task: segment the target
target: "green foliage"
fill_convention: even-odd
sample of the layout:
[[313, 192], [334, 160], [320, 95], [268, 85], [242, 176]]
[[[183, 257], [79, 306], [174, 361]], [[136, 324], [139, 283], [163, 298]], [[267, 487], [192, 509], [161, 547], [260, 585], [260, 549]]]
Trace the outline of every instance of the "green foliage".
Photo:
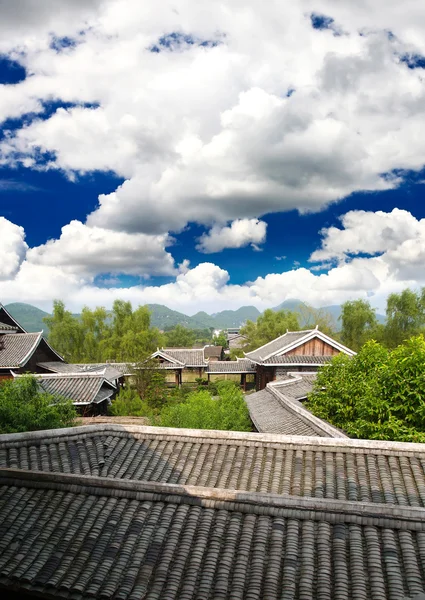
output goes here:
[[388, 347], [393, 348], [400, 344], [406, 339], [423, 331], [425, 324], [425, 288], [419, 292], [415, 292], [409, 289], [405, 289], [399, 294], [394, 293], [388, 296], [386, 312], [387, 320], [385, 328], [385, 342]]
[[377, 322], [375, 312], [368, 301], [359, 299], [359, 300], [345, 302], [342, 306], [341, 319], [342, 325], [341, 338], [344, 344], [351, 349], [358, 351], [363, 344], [377, 332]]
[[188, 328], [181, 325], [177, 325], [165, 333], [166, 343], [166, 347], [173, 347], [192, 348], [195, 342], [196, 338], [196, 334], [194, 330]]
[[137, 391], [132, 388], [121, 389], [109, 408], [109, 413], [113, 416], [125, 416], [148, 417], [152, 417], [153, 413], [152, 408], [146, 401], [141, 399]]
[[213, 344], [216, 346], [222, 346], [223, 348], [227, 348], [228, 344], [226, 335], [222, 330], [219, 334], [214, 336], [213, 339]]
[[309, 398], [308, 407], [313, 413], [345, 431], [348, 435], [359, 438], [425, 442], [425, 341], [422, 335], [412, 338], [391, 352], [375, 341], [367, 342], [356, 356], [351, 358], [342, 354], [335, 357], [330, 365], [320, 370], [312, 393]]
[[248, 410], [241, 391], [237, 385], [229, 381], [223, 381], [216, 384], [218, 397], [214, 398], [208, 390], [201, 390], [190, 393], [184, 402], [173, 405], [168, 405], [162, 410], [159, 422], [160, 426], [171, 427], [247, 431], [252, 431]]
[[287, 330], [292, 331], [296, 331], [300, 329], [298, 317], [295, 313], [284, 310], [275, 311], [268, 309], [257, 319], [256, 323], [249, 320], [239, 333], [247, 337], [247, 342], [243, 349], [247, 351], [253, 350], [263, 345], [284, 334]]
[[11, 433], [67, 427], [73, 426], [76, 416], [75, 408], [71, 400], [54, 397], [40, 390], [36, 378], [28, 376], [13, 380], [9, 380], [0, 385], [0, 433]]
[[158, 329], [150, 326], [150, 312], [146, 306], [139, 306], [134, 312], [130, 303], [120, 300], [116, 300], [110, 313], [103, 306], [92, 309], [84, 307], [79, 318], [66, 310], [63, 301], [54, 301], [53, 315], [44, 319], [50, 330], [49, 341], [56, 350], [69, 362], [102, 362], [108, 360], [123, 362], [137, 362], [149, 355], [165, 342]]

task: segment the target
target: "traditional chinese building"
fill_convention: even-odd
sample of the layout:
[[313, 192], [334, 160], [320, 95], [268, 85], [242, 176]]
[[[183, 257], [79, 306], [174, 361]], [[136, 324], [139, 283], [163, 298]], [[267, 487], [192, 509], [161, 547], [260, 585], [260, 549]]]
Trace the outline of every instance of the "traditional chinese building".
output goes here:
[[292, 371], [303, 372], [303, 371], [314, 372], [327, 363], [336, 355], [342, 352], [352, 357], [356, 353], [322, 332], [317, 328], [311, 330], [288, 332], [272, 341], [251, 352], [246, 353], [246, 357], [256, 365], [256, 390], [263, 390], [269, 382], [286, 378], [288, 373]]

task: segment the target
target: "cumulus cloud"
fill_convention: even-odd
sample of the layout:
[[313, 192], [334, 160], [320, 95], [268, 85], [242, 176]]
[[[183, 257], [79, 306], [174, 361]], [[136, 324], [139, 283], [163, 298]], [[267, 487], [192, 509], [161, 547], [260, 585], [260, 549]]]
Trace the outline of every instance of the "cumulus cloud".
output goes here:
[[165, 246], [172, 244], [172, 239], [165, 235], [152, 236], [143, 234], [132, 234], [107, 230], [95, 227], [91, 228], [75, 220], [62, 228], [62, 233], [59, 239], [49, 241], [43, 245], [30, 249], [27, 254], [28, 262], [38, 265], [62, 267], [65, 272], [74, 273], [78, 275], [92, 277], [102, 273], [137, 275], [147, 277], [151, 275], [171, 275], [175, 273], [174, 261], [170, 253], [165, 251]]
[[3, 217], [0, 217], [0, 280], [6, 280], [15, 275], [24, 259], [28, 247], [25, 241], [25, 233], [23, 228], [12, 223]]
[[217, 225], [210, 229], [208, 233], [204, 233], [199, 239], [198, 250], [203, 253], [215, 253], [227, 248], [239, 248], [244, 247], [250, 244], [255, 250], [259, 249], [258, 245], [265, 242], [266, 236], [267, 224], [263, 221], [256, 219], [240, 219], [231, 223], [231, 225], [222, 227]]
[[[41, 118], [9, 134], [0, 146], [2, 164], [21, 162], [34, 168], [58, 168], [69, 174], [110, 170], [127, 180], [112, 193], [99, 196], [99, 206], [88, 218], [88, 225], [132, 233], [159, 234], [181, 230], [191, 220], [208, 226], [240, 219], [254, 219], [268, 213], [287, 210], [316, 211], [356, 191], [388, 189], [397, 185], [402, 178], [390, 175], [394, 169], [419, 169], [424, 165], [425, 139], [417, 133], [425, 127], [425, 85], [419, 69], [410, 69], [399, 57], [422, 50], [425, 28], [417, 3], [411, 2], [412, 13], [404, 13], [393, 3], [385, 4], [385, 16], [369, 1], [359, 10], [346, 2], [297, 0], [289, 8], [274, 4], [260, 10], [257, 0], [225, 7], [198, 2], [195, 9], [183, 0], [158, 4], [126, 0], [89, 3], [85, 33], [70, 17], [69, 28], [74, 27], [75, 47], [60, 52], [50, 45], [36, 47], [25, 41], [20, 59], [32, 75], [16, 86], [6, 86], [0, 105], [0, 117], [18, 116], [29, 111], [40, 111]], [[341, 35], [312, 28], [310, 17], [312, 11], [334, 17]], [[43, 103], [53, 100], [73, 104], [44, 119]], [[171, 32], [181, 32], [171, 49], [160, 44], [159, 40]], [[216, 40], [202, 46], [201, 40]], [[150, 51], [155, 44], [160, 52]]]

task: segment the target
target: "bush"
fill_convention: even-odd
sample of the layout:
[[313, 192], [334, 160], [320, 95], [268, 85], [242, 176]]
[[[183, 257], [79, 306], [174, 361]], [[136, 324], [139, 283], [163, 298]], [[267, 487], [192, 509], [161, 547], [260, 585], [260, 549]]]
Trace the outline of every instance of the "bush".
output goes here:
[[113, 416], [125, 416], [148, 417], [154, 416], [155, 411], [146, 401], [141, 399], [137, 391], [132, 388], [122, 388], [117, 395], [109, 408], [109, 414]]
[[411, 339], [394, 350], [389, 351], [379, 344], [372, 341], [365, 344], [357, 355], [352, 358], [342, 354], [334, 358], [329, 366], [320, 369], [313, 391], [308, 400], [308, 407], [315, 415], [328, 421], [346, 432], [350, 436], [359, 438], [417, 442], [425, 442], [425, 341], [422, 335]]
[[189, 394], [184, 402], [174, 405], [167, 406], [162, 410], [158, 424], [165, 427], [174, 427], [200, 429], [210, 429], [244, 431], [252, 431], [248, 410], [241, 391], [237, 385], [230, 381], [217, 382], [218, 399], [214, 399], [208, 390], [200, 390]]
[[35, 377], [26, 376], [21, 378], [6, 381], [0, 385], [0, 433], [12, 433], [68, 427], [75, 425], [76, 411], [72, 401], [68, 399], [55, 397], [41, 390]]

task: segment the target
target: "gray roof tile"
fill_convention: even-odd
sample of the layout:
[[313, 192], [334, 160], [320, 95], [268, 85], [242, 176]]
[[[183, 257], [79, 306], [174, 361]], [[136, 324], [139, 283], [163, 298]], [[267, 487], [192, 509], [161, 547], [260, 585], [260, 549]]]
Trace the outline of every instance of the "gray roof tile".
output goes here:
[[265, 389], [255, 393], [246, 395], [245, 398], [250, 414], [251, 418], [259, 432], [281, 434], [286, 435], [319, 436], [320, 434], [297, 415], [288, 410], [266, 387]]
[[104, 375], [82, 374], [61, 374], [49, 375], [45, 375], [37, 376], [37, 380], [43, 389], [47, 392], [55, 396], [62, 396], [70, 399], [76, 404], [85, 404], [98, 403], [113, 395], [115, 388], [109, 381], [107, 381]]
[[0, 346], [0, 368], [18, 368], [26, 363], [31, 354], [42, 340], [42, 333], [13, 333], [11, 334], [5, 334], [1, 336], [2, 343]]
[[311, 330], [304, 330], [306, 331], [288, 332], [266, 344], [260, 348], [246, 354], [250, 359], [255, 360], [262, 361], [269, 355], [276, 352], [283, 351], [292, 344], [300, 340], [313, 331]]
[[18, 327], [13, 325], [1, 322], [0, 323], [0, 331], [18, 331]]
[[211, 362], [208, 367], [207, 372], [210, 373], [256, 373], [256, 364], [246, 359], [242, 359], [237, 361], [221, 361]]
[[197, 367], [195, 366], [204, 367], [208, 364], [204, 357], [204, 353], [203, 349], [194, 349], [172, 348], [164, 348], [160, 350], [172, 358], [173, 358], [185, 364], [186, 367]]
[[273, 356], [268, 359], [261, 362], [261, 364], [268, 365], [301, 365], [306, 364], [317, 365], [326, 364], [332, 360], [333, 356], [323, 355], [319, 355], [315, 356], [311, 355], [285, 355], [281, 356]]
[[338, 597], [342, 600], [411, 597], [425, 588], [424, 552], [425, 526], [425, 445], [312, 438], [286, 438], [282, 436], [107, 425], [0, 437], [0, 589], [52, 598], [95, 599], [213, 598], [291, 598], [295, 600]]
[[[43, 368], [51, 372], [58, 373], [98, 373], [105, 376], [106, 379], [113, 382], [123, 376], [122, 369], [116, 366], [117, 363], [98, 363], [76, 364], [70, 364], [57, 361], [52, 361], [50, 362], [45, 362], [37, 363], [39, 367]], [[122, 366], [119, 362], [118, 365]], [[126, 365], [126, 371], [128, 368]]]

